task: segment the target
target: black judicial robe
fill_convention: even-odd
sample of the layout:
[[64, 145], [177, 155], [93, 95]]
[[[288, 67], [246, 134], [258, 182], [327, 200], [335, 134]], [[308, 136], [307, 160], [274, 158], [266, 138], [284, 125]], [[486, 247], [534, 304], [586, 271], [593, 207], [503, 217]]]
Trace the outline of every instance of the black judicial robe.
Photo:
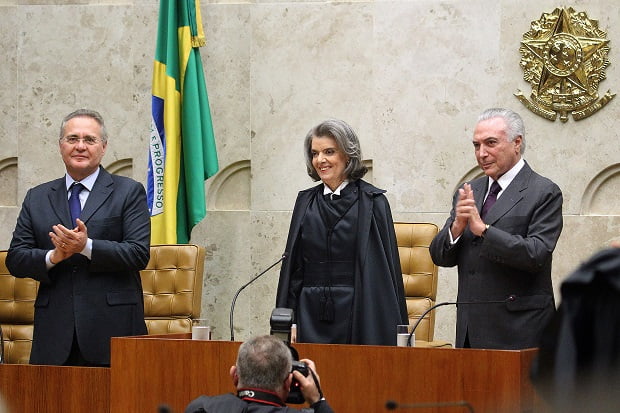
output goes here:
[[532, 381], [538, 392], [550, 402], [554, 412], [571, 413], [588, 411], [599, 413], [615, 413], [620, 411], [620, 321], [620, 248], [608, 248], [595, 254], [577, 268], [561, 285], [561, 301], [558, 311], [543, 333], [538, 356], [533, 363], [531, 373]]
[[[355, 250], [353, 256], [353, 288], [352, 309], [347, 316], [350, 320], [345, 327], [349, 329], [345, 334], [347, 344], [396, 345], [396, 324], [407, 324], [408, 320], [400, 262], [391, 212], [384, 190], [379, 189], [362, 180], [350, 183], [344, 191], [352, 189], [358, 193], [358, 200], [352, 208], [356, 208], [357, 223], [351, 228], [355, 228]], [[298, 194], [294, 209], [288, 236], [286, 250], [287, 258], [282, 265], [276, 299], [276, 307], [293, 308], [298, 322], [298, 336], [304, 337], [304, 327], [298, 321], [313, 317], [320, 317], [315, 308], [310, 309], [299, 307], [300, 297], [306, 278], [302, 250], [302, 226], [312, 201], [323, 196], [323, 183], [303, 191]], [[331, 340], [319, 336], [320, 341], [306, 337], [306, 342], [344, 342], [339, 338]], [[334, 329], [343, 329], [342, 323], [335, 323]], [[333, 336], [342, 337], [342, 331], [335, 332]], [[341, 308], [340, 303], [334, 303], [334, 310]], [[336, 314], [335, 319], [342, 319], [342, 314]], [[304, 311], [312, 312], [301, 316]]]

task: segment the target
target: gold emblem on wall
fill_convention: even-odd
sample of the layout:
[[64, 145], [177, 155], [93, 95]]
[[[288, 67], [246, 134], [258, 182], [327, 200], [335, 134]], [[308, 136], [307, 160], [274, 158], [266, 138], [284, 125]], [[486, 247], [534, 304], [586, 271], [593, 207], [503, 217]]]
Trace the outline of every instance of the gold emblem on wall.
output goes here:
[[606, 38], [606, 33], [598, 28], [598, 22], [587, 18], [586, 12], [577, 12], [570, 8], [556, 8], [552, 13], [543, 13], [539, 20], [531, 22], [531, 29], [524, 34], [519, 51], [521, 55], [520, 65], [524, 72], [523, 79], [530, 83], [532, 90], [530, 100], [519, 90], [514, 94], [527, 108], [536, 114], [553, 122], [559, 113], [561, 122], [566, 122], [570, 113], [575, 121], [591, 116], [616, 96], [608, 91], [599, 99], [598, 84], [606, 78], [605, 69], [611, 64], [607, 58], [609, 51], [609, 42]]

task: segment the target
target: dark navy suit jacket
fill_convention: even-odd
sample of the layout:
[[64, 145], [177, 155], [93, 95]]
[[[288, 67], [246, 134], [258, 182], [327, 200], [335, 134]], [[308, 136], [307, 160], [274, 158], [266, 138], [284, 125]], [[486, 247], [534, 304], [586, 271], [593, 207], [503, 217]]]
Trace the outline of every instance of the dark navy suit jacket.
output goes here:
[[144, 187], [132, 179], [110, 174], [102, 168], [80, 215], [87, 228], [89, 238], [93, 240], [91, 261], [79, 253], [46, 270], [45, 254], [54, 247], [48, 235], [54, 224], [61, 224], [72, 229], [64, 177], [30, 189], [25, 197], [7, 256], [6, 266], [15, 277], [29, 277], [40, 281], [35, 307], [34, 335], [30, 363], [62, 365], [69, 355], [75, 330], [82, 355], [92, 364], [110, 364], [110, 337], [146, 334], [141, 283], [139, 273], [148, 264], [150, 249], [150, 219]]

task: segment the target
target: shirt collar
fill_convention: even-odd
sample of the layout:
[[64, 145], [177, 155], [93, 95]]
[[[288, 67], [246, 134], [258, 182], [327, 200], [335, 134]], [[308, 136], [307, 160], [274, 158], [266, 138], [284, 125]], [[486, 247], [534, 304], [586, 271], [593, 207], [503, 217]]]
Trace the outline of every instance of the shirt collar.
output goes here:
[[[514, 166], [500, 177], [497, 181], [501, 188], [500, 194], [506, 189], [518, 174], [525, 164], [525, 163], [522, 157]], [[488, 180], [488, 188], [490, 189], [493, 179], [489, 177]]]
[[347, 186], [349, 182], [348, 180], [345, 180], [333, 191], [324, 183], [323, 195], [333, 194], [336, 195], [340, 195], [341, 191]]
[[65, 175], [65, 183], [68, 192], [73, 182], [80, 182], [90, 193], [98, 176], [101, 168], [97, 168], [95, 172], [87, 177], [80, 181], [75, 181], [67, 172]]

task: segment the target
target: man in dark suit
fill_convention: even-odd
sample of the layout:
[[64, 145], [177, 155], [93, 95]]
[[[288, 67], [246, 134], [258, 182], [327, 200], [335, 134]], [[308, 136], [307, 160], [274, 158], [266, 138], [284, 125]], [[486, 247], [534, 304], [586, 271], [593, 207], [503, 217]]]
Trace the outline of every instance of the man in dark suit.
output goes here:
[[506, 109], [489, 109], [482, 113], [474, 130], [473, 143], [477, 161], [485, 176], [464, 184], [455, 194], [451, 213], [444, 227], [431, 243], [430, 250], [433, 261], [438, 265], [448, 267], [458, 265], [458, 302], [476, 302], [480, 304], [462, 304], [457, 306], [456, 347], [504, 349], [520, 349], [538, 346], [542, 331], [555, 312], [555, 306], [551, 278], [552, 255], [562, 229], [562, 192], [556, 184], [534, 172], [522, 158], [525, 142], [523, 121], [517, 113]]
[[148, 264], [150, 241], [150, 219], [144, 187], [133, 179], [109, 174], [100, 164], [107, 148], [107, 134], [102, 117], [97, 112], [82, 109], [67, 115], [61, 125], [59, 147], [66, 170], [66, 176], [31, 188], [25, 197], [6, 259], [7, 268], [15, 277], [30, 277], [41, 282], [35, 303], [34, 334], [30, 363], [35, 364], [68, 365], [110, 365], [110, 337], [147, 334], [144, 318], [142, 288], [139, 273]]

